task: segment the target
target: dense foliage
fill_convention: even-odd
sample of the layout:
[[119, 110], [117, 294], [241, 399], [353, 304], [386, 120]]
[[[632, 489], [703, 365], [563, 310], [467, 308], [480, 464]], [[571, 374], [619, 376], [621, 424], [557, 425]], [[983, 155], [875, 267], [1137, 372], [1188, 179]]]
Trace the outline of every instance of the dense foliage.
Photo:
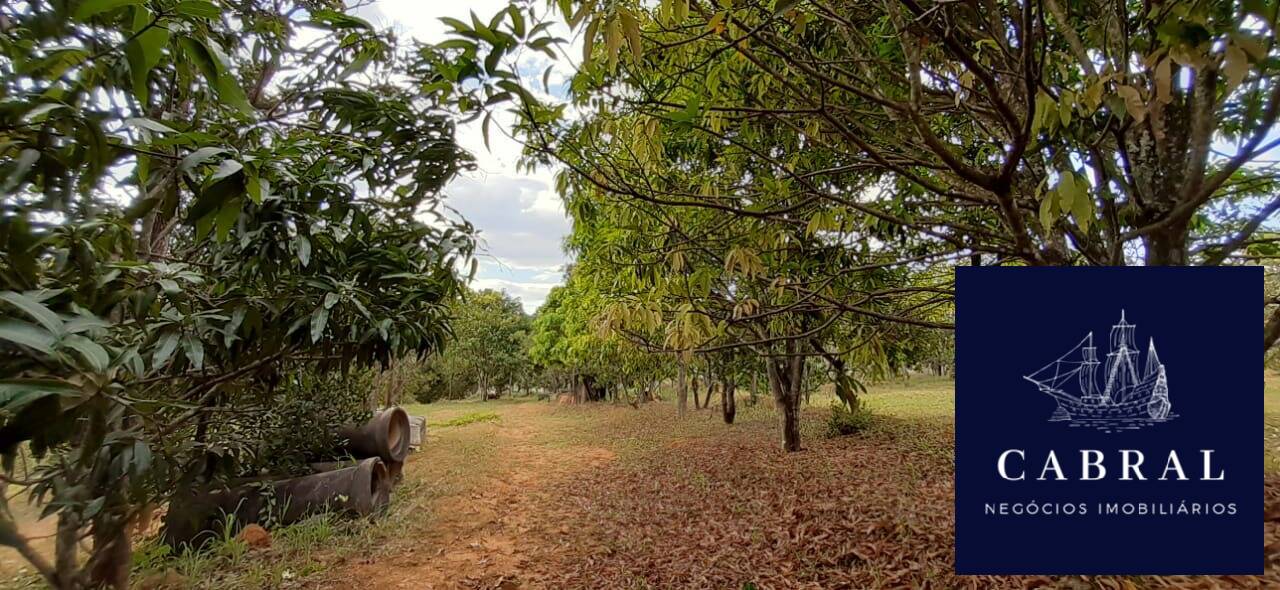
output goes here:
[[602, 322], [606, 293], [576, 266], [567, 275], [566, 284], [552, 289], [546, 301], [534, 318], [529, 356], [544, 372], [544, 381], [561, 391], [572, 391], [579, 400], [596, 400], [624, 395], [634, 401], [648, 398], [656, 388], [656, 382], [671, 375], [669, 360], [641, 349], [612, 332]]
[[528, 357], [530, 322], [519, 301], [503, 292], [491, 290], [469, 292], [450, 306], [451, 325], [454, 337], [445, 349], [429, 358], [425, 364], [431, 380], [430, 386], [418, 390], [418, 401], [428, 402], [443, 398], [459, 398], [473, 393], [497, 397], [510, 390], [531, 384], [534, 368]]
[[[284, 368], [324, 371], [432, 352], [447, 338], [447, 304], [462, 288], [457, 269], [471, 254], [470, 227], [435, 215], [441, 187], [471, 160], [453, 143], [453, 121], [411, 90], [389, 82], [406, 71], [393, 38], [345, 12], [341, 1], [212, 3], [202, 0], [32, 0], [0, 4], [0, 177], [0, 238], [7, 254], [0, 262], [0, 443], [7, 484], [22, 486], [59, 520], [54, 563], [34, 553], [5, 517], [0, 516], [0, 543], [16, 546], [54, 588], [128, 584], [129, 542], [124, 527], [136, 511], [177, 491], [203, 485], [254, 464], [263, 449], [250, 415], [272, 402]], [[29, 450], [39, 464], [28, 473], [15, 473], [14, 456]], [[87, 537], [93, 550], [86, 563], [78, 563], [80, 542]]]
[[[448, 21], [457, 37], [422, 52], [423, 63], [455, 63], [430, 80], [433, 90], [479, 117], [509, 104], [531, 165], [563, 166], [559, 187], [575, 225], [571, 241], [579, 269], [603, 292], [600, 314], [614, 331], [655, 350], [706, 355], [745, 347], [763, 358], [783, 419], [785, 448], [799, 449], [794, 407], [809, 371], [802, 357], [825, 359], [846, 408], [854, 410], [860, 382], [908, 364], [939, 365], [949, 341], [922, 333], [951, 326], [951, 269], [958, 264], [1238, 264], [1269, 258], [1274, 238], [1265, 223], [1280, 207], [1267, 154], [1280, 143], [1269, 133], [1280, 112], [1280, 88], [1276, 87], [1275, 7], [1264, 2], [1126, 4], [1049, 0], [1007, 3], [664, 0], [646, 4], [558, 0], [541, 7], [516, 3], [490, 20]], [[577, 64], [560, 103], [502, 60], [528, 47]], [[547, 31], [551, 22], [564, 22], [584, 42], [581, 58], [561, 54], [568, 44]], [[1267, 347], [1280, 335], [1280, 307], [1272, 307], [1276, 328], [1268, 331]]]

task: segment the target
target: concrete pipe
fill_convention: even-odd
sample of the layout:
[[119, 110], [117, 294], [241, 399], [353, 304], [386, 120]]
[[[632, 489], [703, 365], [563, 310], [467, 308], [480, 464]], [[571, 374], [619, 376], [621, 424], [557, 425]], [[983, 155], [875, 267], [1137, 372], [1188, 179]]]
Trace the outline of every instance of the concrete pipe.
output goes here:
[[280, 519], [282, 523], [294, 522], [315, 513], [335, 510], [359, 516], [372, 514], [384, 508], [389, 502], [392, 485], [391, 476], [383, 462], [377, 457], [366, 459], [351, 467], [278, 481], [274, 483], [276, 497], [284, 504], [284, 510]]
[[339, 429], [338, 434], [348, 440], [344, 450], [357, 457], [379, 457], [388, 462], [403, 462], [410, 451], [410, 426], [407, 413], [401, 407], [391, 407], [377, 413], [362, 426], [348, 426]]
[[172, 500], [161, 538], [170, 545], [192, 544], [197, 547], [217, 535], [223, 524], [224, 515], [234, 515], [234, 529], [253, 523], [271, 522], [277, 524], [291, 524], [314, 514], [329, 511], [365, 517], [380, 511], [389, 503], [393, 478], [380, 458], [367, 458], [352, 466], [300, 477], [240, 485], [234, 488], [199, 493]]
[[[317, 462], [310, 463], [309, 466], [313, 472], [318, 473], [332, 471], [356, 465], [359, 461], [351, 460], [338, 460], [340, 461]], [[399, 483], [403, 478], [403, 462], [389, 461], [384, 461], [383, 463], [387, 470], [388, 475], [393, 485]]]

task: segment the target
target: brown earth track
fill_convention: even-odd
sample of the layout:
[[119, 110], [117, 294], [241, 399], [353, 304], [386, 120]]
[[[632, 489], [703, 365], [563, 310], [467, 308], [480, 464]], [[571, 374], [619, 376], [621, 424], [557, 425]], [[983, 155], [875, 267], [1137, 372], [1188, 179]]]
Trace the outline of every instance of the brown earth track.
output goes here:
[[[505, 407], [500, 424], [470, 426], [441, 434], [441, 444], [414, 457], [405, 472], [416, 478], [456, 477], [476, 469], [482, 474], [428, 502], [427, 518], [385, 525], [404, 528], [405, 539], [380, 555], [332, 569], [316, 586], [359, 588], [777, 588], [1280, 588], [1280, 480], [1268, 480], [1265, 542], [1268, 565], [1265, 577], [1067, 578], [1027, 577], [954, 577], [951, 429], [949, 422], [884, 419], [885, 427], [865, 436], [828, 440], [815, 435], [819, 412], [806, 415], [808, 450], [786, 455], [777, 450], [773, 421], [765, 408], [748, 409], [739, 424], [724, 426], [712, 412], [697, 412], [680, 422], [667, 404], [652, 404], [639, 410], [604, 406], [560, 407], [549, 404], [522, 404]], [[447, 455], [450, 444], [470, 437], [490, 441], [492, 453], [468, 466]]]
[[[487, 437], [495, 452], [485, 465], [472, 466], [485, 472], [453, 494], [437, 498], [428, 509], [429, 519], [396, 523], [415, 543], [397, 552], [367, 563], [356, 563], [326, 580], [322, 585], [329, 587], [444, 589], [479, 588], [522, 588], [521, 576], [532, 565], [527, 539], [532, 531], [527, 516], [539, 512], [539, 504], [549, 499], [538, 492], [550, 481], [571, 478], [580, 471], [612, 461], [614, 454], [603, 448], [558, 447], [541, 441], [535, 426], [550, 408], [541, 405], [523, 404], [506, 408], [501, 423], [466, 426], [480, 433], [445, 433], [446, 438], [455, 434]], [[406, 477], [428, 478], [449, 473], [449, 466], [430, 463], [451, 460], [427, 449], [414, 456], [406, 465]]]

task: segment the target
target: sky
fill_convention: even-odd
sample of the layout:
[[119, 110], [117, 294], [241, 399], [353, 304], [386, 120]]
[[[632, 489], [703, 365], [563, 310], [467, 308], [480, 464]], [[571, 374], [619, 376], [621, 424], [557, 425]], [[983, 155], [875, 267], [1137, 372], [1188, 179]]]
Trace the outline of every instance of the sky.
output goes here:
[[[521, 301], [526, 311], [531, 313], [543, 303], [550, 289], [562, 282], [563, 267], [569, 259], [562, 249], [562, 239], [569, 231], [570, 225], [554, 187], [552, 170], [539, 170], [532, 173], [516, 171], [521, 146], [497, 128], [506, 126], [500, 117], [495, 117], [496, 128], [491, 129], [489, 150], [485, 148], [479, 120], [459, 126], [457, 141], [475, 156], [477, 169], [463, 174], [446, 188], [447, 202], [478, 229], [480, 241], [479, 266], [472, 288], [504, 290]], [[426, 42], [443, 41], [449, 28], [438, 19], [447, 16], [469, 22], [469, 12], [473, 11], [486, 21], [508, 4], [508, 0], [469, 0], [452, 2], [439, 0], [377, 0], [373, 5], [359, 9], [358, 14], [380, 28], [392, 28], [403, 40], [411, 37]], [[541, 72], [550, 62], [546, 55], [536, 53], [520, 63], [521, 70]], [[562, 84], [571, 72], [569, 64], [560, 64], [549, 79], [552, 87]]]

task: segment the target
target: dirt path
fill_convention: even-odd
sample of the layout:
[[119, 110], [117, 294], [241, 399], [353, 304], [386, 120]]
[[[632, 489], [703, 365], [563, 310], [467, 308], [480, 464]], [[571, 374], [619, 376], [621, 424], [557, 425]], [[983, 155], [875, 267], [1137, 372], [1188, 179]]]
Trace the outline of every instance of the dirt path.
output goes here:
[[[544, 403], [484, 405], [499, 414], [499, 420], [440, 430], [406, 467], [406, 481], [393, 513], [376, 525], [383, 530], [356, 555], [323, 560], [324, 571], [305, 585], [318, 588], [513, 589], [570, 588], [753, 588], [812, 590], [831, 588], [1064, 588], [1280, 588], [1280, 518], [1265, 524], [1268, 566], [1265, 577], [1162, 578], [958, 577], [954, 575], [952, 458], [953, 430], [948, 419], [884, 417], [864, 435], [832, 439], [821, 436], [821, 411], [805, 411], [806, 451], [787, 455], [777, 449], [775, 414], [763, 405], [742, 408], [736, 424], [726, 427], [714, 412], [695, 412], [681, 421], [670, 405], [562, 407]], [[1265, 487], [1269, 505], [1280, 515], [1280, 478]], [[461, 404], [450, 411], [478, 412]]]
[[[528, 519], [541, 502], [554, 501], [547, 492], [553, 483], [613, 460], [613, 453], [603, 448], [567, 443], [554, 435], [556, 407], [546, 404], [520, 404], [503, 407], [498, 423], [476, 424], [448, 429], [432, 435], [427, 448], [413, 456], [404, 469], [408, 489], [426, 489], [431, 497], [422, 508], [420, 518], [409, 517], [385, 523], [402, 529], [403, 538], [384, 555], [352, 565], [326, 577], [325, 587], [341, 586], [379, 588], [500, 588], [505, 590], [522, 587], [521, 574], [531, 568], [528, 539], [536, 533]], [[438, 495], [430, 492], [442, 477], [459, 481]], [[481, 443], [484, 449], [459, 454], [451, 451]], [[474, 460], [476, 454], [488, 454], [483, 461]]]

